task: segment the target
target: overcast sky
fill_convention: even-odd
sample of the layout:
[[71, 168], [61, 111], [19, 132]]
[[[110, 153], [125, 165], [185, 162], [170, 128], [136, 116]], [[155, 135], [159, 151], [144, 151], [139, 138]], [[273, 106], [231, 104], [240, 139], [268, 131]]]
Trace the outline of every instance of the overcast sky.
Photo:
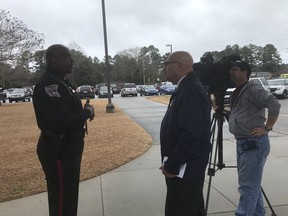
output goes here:
[[[108, 49], [109, 55], [114, 56], [117, 52], [132, 48], [153, 45], [160, 50], [161, 55], [169, 52], [170, 48], [166, 44], [172, 44], [173, 51], [184, 50], [191, 53], [195, 62], [199, 62], [201, 55], [207, 51], [221, 51], [228, 45], [237, 44], [241, 46], [252, 44], [263, 47], [267, 44], [273, 44], [280, 53], [283, 62], [288, 63], [288, 0], [182, 0], [105, 0], [108, 43]], [[102, 5], [102, 0], [1, 0], [0, 8], [10, 12], [12, 16], [17, 18], [25, 23], [29, 29], [45, 34], [45, 48], [54, 43], [60, 43], [67, 46], [70, 42], [75, 42], [83, 48], [85, 54], [103, 60], [105, 54], [103, 34]]]

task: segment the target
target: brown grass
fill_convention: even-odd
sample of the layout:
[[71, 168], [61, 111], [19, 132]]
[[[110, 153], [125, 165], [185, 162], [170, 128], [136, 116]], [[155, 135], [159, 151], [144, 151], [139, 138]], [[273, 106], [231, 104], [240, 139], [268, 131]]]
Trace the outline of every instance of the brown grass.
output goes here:
[[[36, 146], [39, 134], [39, 130], [36, 124], [32, 103], [13, 103], [0, 106], [0, 131], [1, 135], [0, 140], [0, 202], [6, 201], [42, 192], [46, 190], [46, 185], [45, 178], [36, 154]], [[124, 114], [115, 106], [115, 113], [106, 113], [107, 100], [103, 99], [93, 99], [90, 103], [94, 105], [96, 112], [96, 116], [93, 122], [88, 122], [89, 132], [85, 139], [85, 146], [82, 163], [81, 174], [81, 181], [87, 179], [103, 174], [128, 162], [142, 154], [150, 148], [152, 142], [152, 138], [146, 131], [131, 120], [128, 116]], [[156, 97], [161, 100], [166, 97]]]

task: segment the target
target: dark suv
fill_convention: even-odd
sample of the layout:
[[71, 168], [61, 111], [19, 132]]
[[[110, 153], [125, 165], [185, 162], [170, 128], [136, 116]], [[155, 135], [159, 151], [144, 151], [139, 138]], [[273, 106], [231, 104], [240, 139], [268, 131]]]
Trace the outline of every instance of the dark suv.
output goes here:
[[79, 86], [77, 89], [77, 92], [80, 98], [82, 99], [87, 98], [91, 98], [91, 99], [95, 98], [95, 94], [93, 90], [92, 86], [88, 85], [81, 85], [83, 86]]

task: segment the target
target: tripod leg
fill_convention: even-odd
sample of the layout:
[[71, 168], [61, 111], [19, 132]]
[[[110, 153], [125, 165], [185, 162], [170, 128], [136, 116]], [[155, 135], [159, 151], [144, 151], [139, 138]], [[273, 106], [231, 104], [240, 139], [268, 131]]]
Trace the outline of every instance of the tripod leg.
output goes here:
[[272, 213], [271, 216], [277, 216], [277, 215], [274, 211], [271, 204], [270, 205], [270, 201], [269, 201], [267, 196], [265, 192], [264, 191], [263, 187], [261, 185], [261, 190], [263, 195], [264, 195], [266, 202], [267, 202], [270, 209]]
[[[213, 115], [213, 117], [211, 127], [211, 132], [210, 136], [212, 147], [208, 164], [208, 172], [209, 178], [207, 192], [205, 208], [205, 216], [207, 216], [208, 212], [208, 208], [209, 202], [211, 185], [212, 181], [212, 177], [215, 176], [216, 159], [217, 157], [218, 148], [217, 143], [214, 142], [215, 137], [216, 125], [217, 122], [216, 121], [215, 115]], [[214, 161], [212, 161], [213, 159], [213, 149], [214, 151]], [[215, 151], [214, 149], [215, 147]]]

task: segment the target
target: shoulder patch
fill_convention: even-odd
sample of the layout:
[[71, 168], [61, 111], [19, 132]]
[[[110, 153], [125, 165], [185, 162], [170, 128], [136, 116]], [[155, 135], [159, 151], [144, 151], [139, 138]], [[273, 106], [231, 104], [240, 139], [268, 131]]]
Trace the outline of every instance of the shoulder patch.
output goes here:
[[58, 85], [56, 84], [52, 84], [54, 85], [50, 85], [45, 87], [45, 91], [49, 96], [50, 97], [61, 97], [61, 96], [58, 91]]

